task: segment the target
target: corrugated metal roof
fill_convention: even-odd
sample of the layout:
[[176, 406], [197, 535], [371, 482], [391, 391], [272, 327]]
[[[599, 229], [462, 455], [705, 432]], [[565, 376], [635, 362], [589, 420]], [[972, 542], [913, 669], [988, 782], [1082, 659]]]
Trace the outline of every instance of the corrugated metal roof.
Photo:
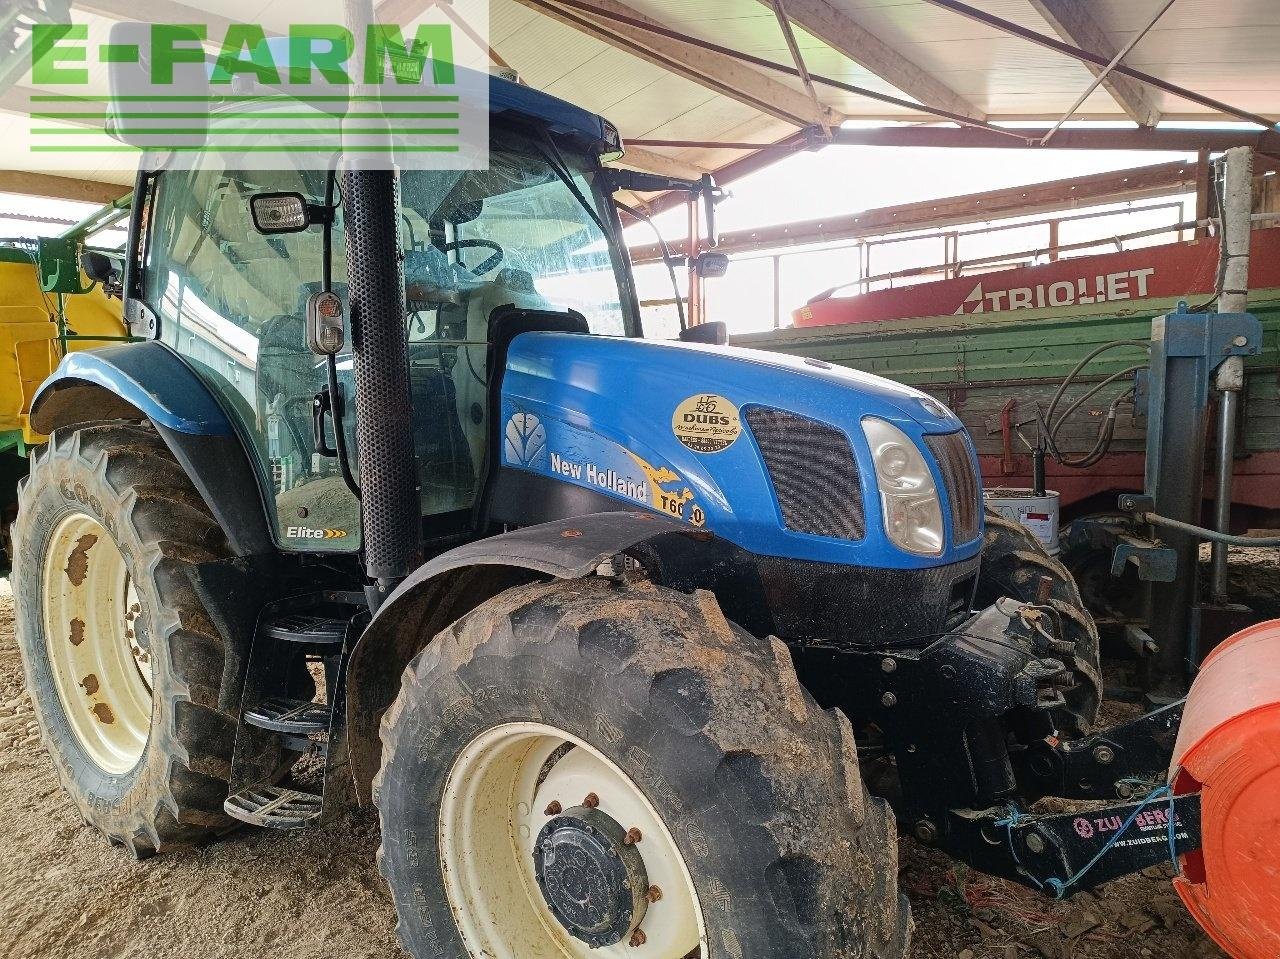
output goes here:
[[[935, 122], [937, 118], [911, 103], [925, 102], [989, 122], [1058, 119], [1093, 81], [1090, 65], [930, 0], [491, 0], [490, 45], [527, 83], [609, 117], [628, 139], [768, 143], [783, 139], [817, 120], [838, 124], [849, 120]], [[1125, 59], [1124, 64], [1267, 118], [1280, 116], [1280, 5], [1275, 0], [1178, 0]], [[1148, 24], [1160, 0], [970, 0], [978, 10], [1109, 59]], [[1113, 77], [1089, 96], [1078, 112], [1081, 119], [1230, 120], [1223, 113], [1127, 77]], [[900, 107], [819, 83], [815, 106], [799, 79], [624, 22], [626, 18], [786, 65], [794, 63], [773, 3], [782, 2], [808, 71], [911, 102]], [[635, 150], [628, 162], [664, 172], [718, 170], [751, 150], [653, 146]], [[233, 20], [259, 21], [277, 30], [315, 17], [309, 0], [226, 0], [199, 5]], [[0, 167], [22, 168], [15, 159], [26, 140], [28, 121], [0, 113]], [[136, 10], [138, 0], [79, 0], [81, 15], [119, 19]], [[129, 160], [84, 171], [85, 178], [122, 183], [129, 181]], [[431, 0], [382, 0], [379, 9], [412, 20]], [[166, 16], [183, 11], [181, 2], [165, 0]]]

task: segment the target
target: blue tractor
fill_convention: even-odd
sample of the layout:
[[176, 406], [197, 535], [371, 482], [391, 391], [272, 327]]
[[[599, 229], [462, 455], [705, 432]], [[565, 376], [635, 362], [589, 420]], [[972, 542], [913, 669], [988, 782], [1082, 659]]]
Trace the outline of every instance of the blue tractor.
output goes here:
[[[1097, 634], [1068, 575], [1021, 527], [985, 517], [973, 446], [957, 417], [922, 392], [820, 362], [728, 348], [718, 327], [690, 327], [674, 342], [645, 341], [614, 194], [618, 189], [711, 192], [710, 185], [606, 169], [622, 147], [608, 122], [540, 92], [496, 78], [491, 83], [491, 165], [484, 171], [268, 171], [228, 168], [214, 151], [188, 169], [147, 169], [138, 177], [122, 291], [136, 342], [68, 355], [35, 399], [31, 422], [51, 440], [35, 454], [14, 530], [18, 633], [43, 738], [84, 820], [139, 857], [208, 841], [241, 824], [300, 830], [376, 802], [383, 830], [380, 863], [397, 905], [401, 941], [414, 957], [532, 959], [624, 955], [661, 959], [899, 957], [908, 951], [909, 911], [897, 888], [897, 826], [988, 871], [1028, 883], [1082, 887], [1168, 856], [1162, 844], [1125, 844], [1080, 873], [1100, 847], [1063, 817], [1025, 811], [1045, 794], [1116, 803], [1167, 766], [1172, 713], [1091, 733], [1100, 698]], [[1194, 828], [1168, 828], [1174, 851], [1195, 845]]]

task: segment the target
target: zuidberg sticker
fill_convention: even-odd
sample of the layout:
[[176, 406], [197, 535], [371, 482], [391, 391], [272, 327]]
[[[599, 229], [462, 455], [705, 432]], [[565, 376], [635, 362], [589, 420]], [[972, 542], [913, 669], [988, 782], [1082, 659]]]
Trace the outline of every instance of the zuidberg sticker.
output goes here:
[[724, 397], [714, 394], [698, 394], [690, 397], [678, 405], [673, 416], [672, 427], [674, 433], [681, 443], [696, 453], [718, 453], [732, 446], [741, 434], [741, 426], [738, 408]]

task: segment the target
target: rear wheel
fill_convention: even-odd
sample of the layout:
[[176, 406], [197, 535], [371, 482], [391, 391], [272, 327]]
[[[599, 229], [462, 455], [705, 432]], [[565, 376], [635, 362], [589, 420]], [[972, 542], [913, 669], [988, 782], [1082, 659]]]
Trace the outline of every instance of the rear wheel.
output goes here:
[[401, 941], [416, 958], [562, 959], [613, 956], [821, 959], [904, 956], [909, 930], [908, 908], [896, 891], [896, 844], [892, 813], [862, 787], [852, 732], [842, 713], [822, 711], [799, 685], [785, 645], [752, 637], [726, 621], [710, 594], [685, 595], [650, 586], [589, 581], [521, 586], [485, 604], [436, 638], [407, 669], [401, 694], [383, 721], [384, 754], [376, 789], [384, 836], [379, 860], [397, 905]]
[[155, 431], [138, 424], [112, 423], [57, 434], [33, 456], [32, 474], [20, 492], [21, 509], [14, 525], [16, 632], [42, 736], [63, 786], [85, 820], [141, 858], [172, 846], [193, 844], [234, 825], [221, 811], [227, 793], [237, 717], [220, 704], [225, 646], [195, 590], [199, 564], [228, 558], [224, 535], [193, 486]]
[[1075, 652], [1069, 665], [1075, 674], [1075, 685], [1063, 693], [1068, 705], [1055, 716], [1061, 731], [1074, 736], [1088, 731], [1096, 721], [1102, 695], [1102, 685], [1098, 631], [1071, 573], [1047, 552], [1031, 530], [988, 509], [985, 518], [985, 535], [976, 600], [979, 608], [984, 608], [1007, 596], [1022, 602], [1051, 606], [1059, 615], [1065, 639], [1073, 644]]

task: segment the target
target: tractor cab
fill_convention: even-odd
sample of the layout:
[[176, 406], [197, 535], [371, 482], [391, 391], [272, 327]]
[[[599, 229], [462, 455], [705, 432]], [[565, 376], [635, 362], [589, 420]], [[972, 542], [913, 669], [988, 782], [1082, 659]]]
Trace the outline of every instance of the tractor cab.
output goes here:
[[[327, 285], [349, 312], [346, 253], [347, 219], [341, 202], [326, 201], [326, 173], [308, 170], [259, 171], [230, 169], [212, 153], [191, 170], [169, 171], [149, 179], [151, 219], [139, 299], [156, 320], [159, 339], [186, 356], [219, 400], [230, 410], [269, 496], [275, 537], [282, 550], [355, 553], [362, 544], [359, 502], [337, 458], [317, 452], [335, 447], [334, 424], [341, 423], [352, 475], [359, 473], [350, 328], [336, 354], [337, 395], [330, 395], [325, 357], [309, 351], [305, 329], [307, 303]], [[618, 226], [594, 142], [534, 132], [527, 112], [493, 118], [489, 169], [476, 171], [405, 170], [400, 176], [398, 219], [418, 490], [430, 537], [468, 534], [490, 463], [494, 324], [501, 311], [525, 313], [522, 329], [542, 328], [632, 337], [640, 334], [637, 306], [616, 236]], [[314, 209], [332, 210], [330, 263], [318, 230], [262, 230], [254, 212], [260, 199], [293, 195]]]

